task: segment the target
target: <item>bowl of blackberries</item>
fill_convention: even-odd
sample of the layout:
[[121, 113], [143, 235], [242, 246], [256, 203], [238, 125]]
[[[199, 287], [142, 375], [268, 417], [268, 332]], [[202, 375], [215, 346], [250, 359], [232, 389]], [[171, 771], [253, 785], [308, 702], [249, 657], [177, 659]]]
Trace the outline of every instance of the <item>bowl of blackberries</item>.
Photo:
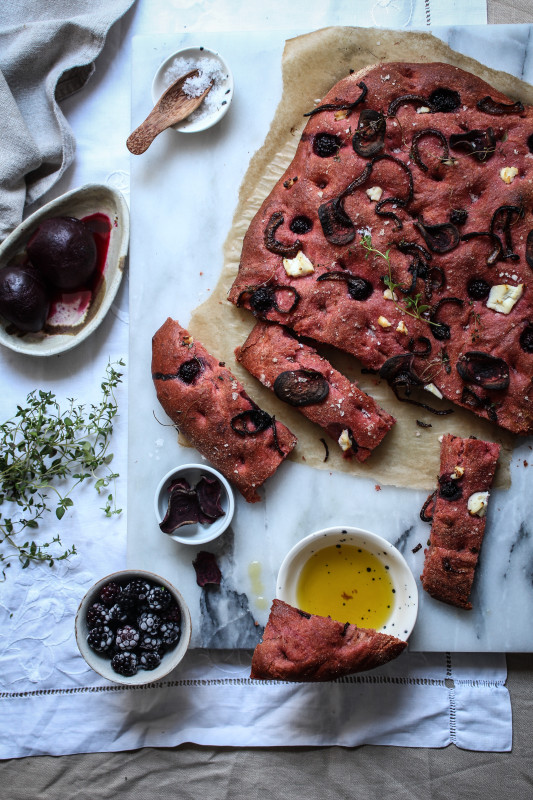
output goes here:
[[170, 673], [182, 660], [188, 648], [191, 635], [190, 612], [181, 594], [168, 580], [148, 571], [124, 570], [101, 579], [87, 592], [80, 605], [74, 622], [78, 648], [89, 666], [104, 678], [120, 684], [140, 685], [160, 680]]

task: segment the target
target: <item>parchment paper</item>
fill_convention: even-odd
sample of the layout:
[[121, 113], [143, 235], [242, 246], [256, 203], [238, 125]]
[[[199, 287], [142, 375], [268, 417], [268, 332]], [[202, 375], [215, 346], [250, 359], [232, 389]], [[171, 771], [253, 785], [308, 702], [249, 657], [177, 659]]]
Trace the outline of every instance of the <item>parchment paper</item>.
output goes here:
[[[237, 273], [243, 237], [254, 215], [292, 159], [307, 119], [302, 116], [343, 76], [369, 65], [390, 61], [428, 62], [443, 61], [472, 72], [512, 98], [533, 105], [533, 87], [506, 73], [495, 71], [455, 51], [429, 34], [340, 27], [331, 27], [286, 41], [282, 60], [283, 94], [264, 144], [252, 159], [240, 189], [238, 204], [224, 250], [224, 264], [220, 279], [210, 298], [193, 312], [189, 329], [211, 352], [224, 361], [259, 405], [287, 425], [298, 436], [298, 444], [290, 458], [313, 467], [365, 476], [384, 484], [423, 489], [434, 489], [440, 461], [440, 436], [447, 432], [499, 442], [502, 448], [495, 484], [500, 488], [510, 487], [509, 462], [516, 437], [462, 409], [421, 390], [411, 396], [436, 408], [454, 408], [453, 414], [440, 417], [396, 399], [387, 384], [376, 376], [363, 374], [356, 359], [333, 349], [320, 347], [320, 353], [397, 419], [397, 423], [365, 464], [344, 459], [339, 447], [317, 426], [309, 422], [297, 411], [285, 405], [235, 362], [234, 349], [245, 340], [255, 323], [252, 313], [229, 304], [227, 295]], [[328, 443], [329, 456], [325, 461], [326, 450], [322, 438]], [[416, 420], [432, 425], [421, 428]]]

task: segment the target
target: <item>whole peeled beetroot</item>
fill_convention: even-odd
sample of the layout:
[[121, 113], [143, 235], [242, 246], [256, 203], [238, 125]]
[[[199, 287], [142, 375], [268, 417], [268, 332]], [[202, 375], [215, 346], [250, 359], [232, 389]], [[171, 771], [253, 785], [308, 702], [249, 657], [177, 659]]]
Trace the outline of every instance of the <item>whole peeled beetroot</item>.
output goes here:
[[26, 332], [36, 332], [44, 328], [49, 308], [49, 301], [48, 292], [44, 283], [37, 270], [29, 264], [22, 266], [8, 266], [0, 270], [0, 314], [19, 329]]
[[37, 268], [45, 280], [55, 287], [65, 291], [73, 291], [87, 284], [95, 270], [97, 262], [97, 250], [94, 238], [90, 230], [79, 219], [68, 217], [54, 217], [43, 221], [31, 237], [26, 248], [30, 262]]

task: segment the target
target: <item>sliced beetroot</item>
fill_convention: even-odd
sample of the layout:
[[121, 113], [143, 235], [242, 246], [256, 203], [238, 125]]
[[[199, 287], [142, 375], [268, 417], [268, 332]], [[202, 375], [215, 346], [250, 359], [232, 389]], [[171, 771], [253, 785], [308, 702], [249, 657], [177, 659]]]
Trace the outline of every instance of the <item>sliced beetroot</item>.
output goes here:
[[202, 588], [208, 584], [220, 585], [222, 574], [219, 568], [214, 554], [207, 551], [200, 551], [193, 562], [196, 573], [197, 584]]
[[225, 513], [220, 504], [222, 489], [220, 482], [214, 477], [202, 476], [200, 480], [196, 485], [196, 489], [201, 515], [207, 517], [207, 522], [209, 523], [225, 515]]
[[160, 529], [165, 533], [170, 534], [182, 526], [199, 522], [200, 514], [200, 510], [197, 492], [193, 489], [185, 489], [180, 487], [176, 487], [170, 492], [167, 510], [164, 518], [160, 524]]

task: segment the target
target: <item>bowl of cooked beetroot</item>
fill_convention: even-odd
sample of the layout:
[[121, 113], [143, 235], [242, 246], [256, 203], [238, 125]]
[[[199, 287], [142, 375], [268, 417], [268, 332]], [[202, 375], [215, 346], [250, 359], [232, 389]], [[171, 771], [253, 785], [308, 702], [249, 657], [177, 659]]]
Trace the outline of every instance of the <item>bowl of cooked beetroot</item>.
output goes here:
[[176, 541], [183, 544], [198, 545], [207, 543], [220, 536], [230, 525], [234, 512], [234, 497], [232, 489], [223, 475], [210, 466], [198, 464], [185, 464], [172, 469], [162, 478], [157, 487], [154, 498], [156, 519], [162, 533], [170, 536]]
[[87, 592], [80, 604], [75, 621], [75, 630], [78, 647], [87, 664], [102, 677], [120, 684], [139, 685], [160, 680], [173, 671], [182, 660], [188, 648], [191, 636], [190, 612], [181, 594], [168, 580], [151, 572], [138, 570], [123, 570], [102, 578]]

